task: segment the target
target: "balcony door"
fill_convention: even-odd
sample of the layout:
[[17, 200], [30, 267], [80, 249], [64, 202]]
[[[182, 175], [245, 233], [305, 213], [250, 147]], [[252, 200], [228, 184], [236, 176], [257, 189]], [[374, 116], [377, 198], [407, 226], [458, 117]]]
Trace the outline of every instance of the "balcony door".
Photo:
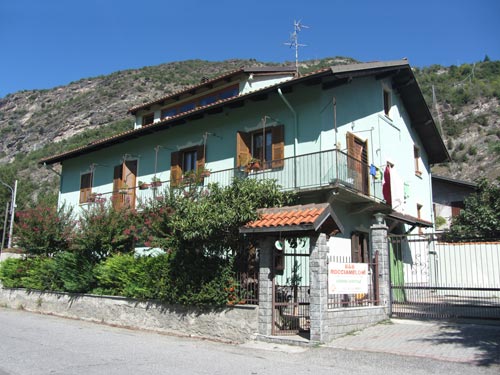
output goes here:
[[355, 188], [364, 194], [369, 195], [369, 180], [368, 157], [368, 140], [364, 141], [353, 134], [348, 132], [347, 135], [348, 161], [348, 167], [354, 181], [353, 182]]
[[115, 166], [114, 170], [113, 187], [113, 196], [112, 200], [114, 209], [119, 209], [125, 206], [135, 208], [136, 192], [135, 185], [136, 187], [137, 164], [137, 160], [125, 160], [122, 164]]

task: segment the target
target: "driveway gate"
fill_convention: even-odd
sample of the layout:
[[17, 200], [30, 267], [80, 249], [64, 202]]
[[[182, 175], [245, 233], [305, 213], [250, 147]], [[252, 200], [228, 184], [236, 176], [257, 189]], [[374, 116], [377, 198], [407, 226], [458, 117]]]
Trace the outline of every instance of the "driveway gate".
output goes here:
[[439, 234], [427, 234], [425, 235], [389, 235], [391, 279], [392, 313], [393, 317], [410, 318], [461, 318], [500, 319], [500, 241], [450, 243], [439, 240]]

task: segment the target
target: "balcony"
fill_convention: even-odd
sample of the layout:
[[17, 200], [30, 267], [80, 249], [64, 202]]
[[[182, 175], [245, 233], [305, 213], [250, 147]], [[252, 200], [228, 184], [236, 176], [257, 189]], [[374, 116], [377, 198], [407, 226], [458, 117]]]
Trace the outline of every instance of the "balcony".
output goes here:
[[[339, 195], [339, 199], [353, 203], [383, 203], [381, 180], [376, 181], [370, 174], [369, 165], [353, 158], [341, 151], [336, 149], [292, 157], [267, 163], [259, 168], [247, 167], [235, 168], [217, 171], [212, 171], [202, 178], [195, 181], [190, 179], [183, 181], [183, 185], [191, 183], [201, 186], [207, 186], [213, 183], [217, 183], [223, 186], [229, 185], [234, 178], [249, 178], [258, 180], [273, 179], [281, 186], [283, 191], [292, 191], [304, 195], [313, 195], [323, 191]], [[161, 186], [142, 190], [135, 188], [136, 191], [134, 195], [131, 188], [127, 197], [135, 198], [139, 203], [160, 197], [166, 189], [171, 187], [170, 181], [162, 181]], [[100, 195], [104, 198], [111, 198], [111, 192]]]

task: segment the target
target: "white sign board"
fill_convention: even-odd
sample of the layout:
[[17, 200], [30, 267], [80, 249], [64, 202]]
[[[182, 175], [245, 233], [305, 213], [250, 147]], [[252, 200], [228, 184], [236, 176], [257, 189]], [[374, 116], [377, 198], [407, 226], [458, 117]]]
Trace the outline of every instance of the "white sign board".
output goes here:
[[328, 264], [328, 294], [349, 294], [368, 293], [368, 264], [364, 263], [338, 263], [332, 262]]

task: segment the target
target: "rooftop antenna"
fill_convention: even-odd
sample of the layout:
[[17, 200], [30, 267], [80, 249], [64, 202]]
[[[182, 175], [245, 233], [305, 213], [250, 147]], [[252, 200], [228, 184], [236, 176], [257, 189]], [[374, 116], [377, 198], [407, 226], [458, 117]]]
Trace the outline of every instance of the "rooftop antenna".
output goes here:
[[284, 44], [289, 46], [290, 48], [294, 47], [295, 49], [295, 61], [296, 73], [298, 77], [299, 75], [298, 58], [298, 53], [299, 47], [304, 47], [308, 45], [299, 43], [298, 38], [298, 34], [303, 28], [305, 29], [310, 28], [307, 26], [302, 24], [300, 19], [299, 21], [294, 20], [294, 30], [290, 35], [290, 41]]

